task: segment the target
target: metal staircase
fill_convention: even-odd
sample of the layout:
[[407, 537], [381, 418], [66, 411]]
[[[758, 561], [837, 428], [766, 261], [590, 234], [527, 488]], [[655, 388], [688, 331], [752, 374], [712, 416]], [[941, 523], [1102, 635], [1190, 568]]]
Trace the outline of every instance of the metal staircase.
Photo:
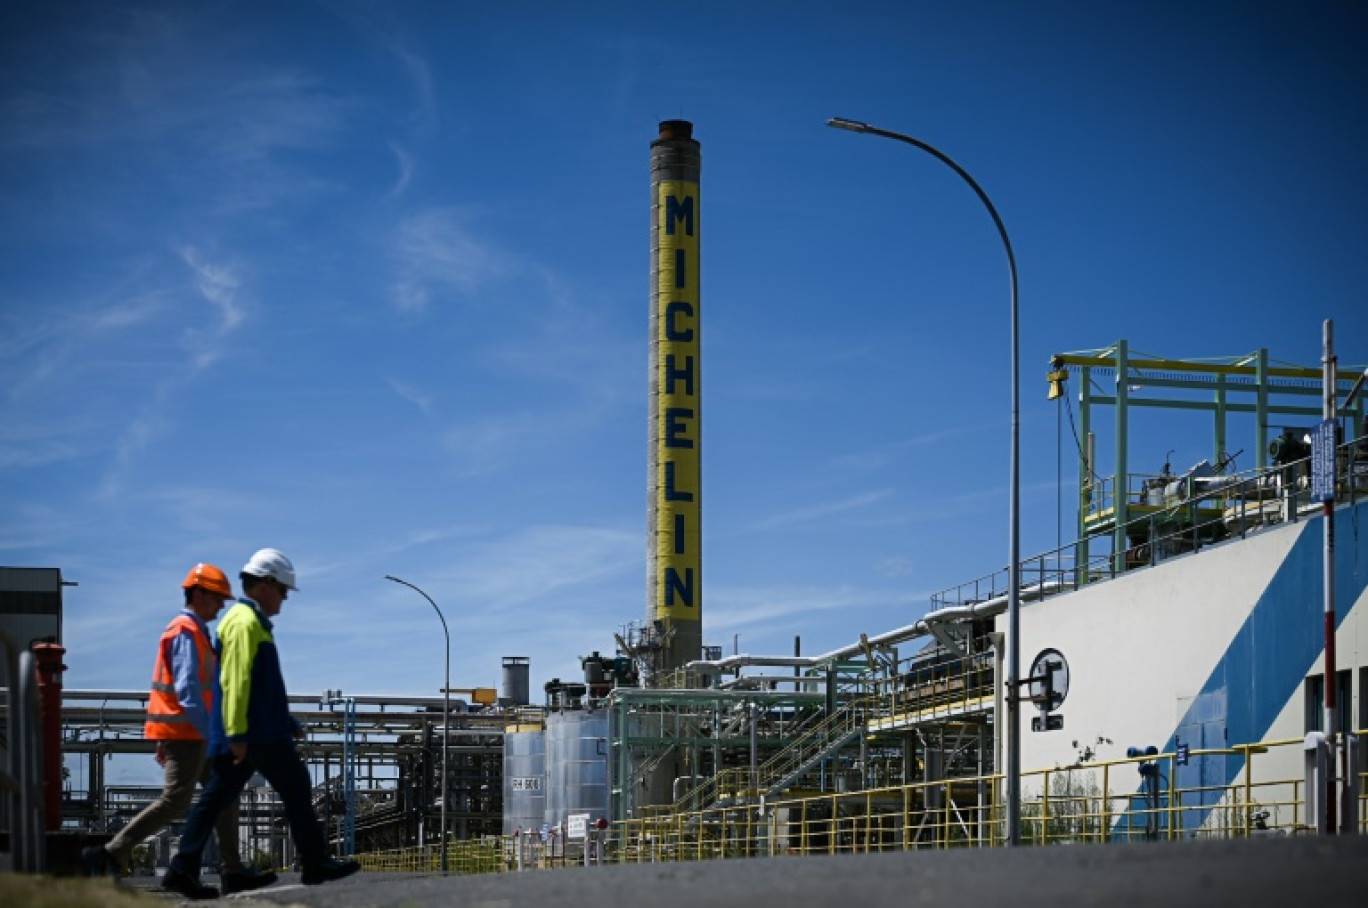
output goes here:
[[827, 715], [766, 762], [757, 767], [752, 780], [750, 767], [734, 767], [722, 770], [684, 795], [671, 806], [668, 812], [678, 814], [701, 810], [724, 802], [754, 797], [762, 791], [771, 796], [781, 793], [813, 768], [839, 751], [865, 731], [873, 704], [871, 699], [852, 700], [835, 712]]
[[866, 730], [873, 703], [871, 698], [860, 698], [848, 703], [758, 768], [756, 788], [764, 790], [769, 798], [782, 793], [817, 765], [837, 753]]

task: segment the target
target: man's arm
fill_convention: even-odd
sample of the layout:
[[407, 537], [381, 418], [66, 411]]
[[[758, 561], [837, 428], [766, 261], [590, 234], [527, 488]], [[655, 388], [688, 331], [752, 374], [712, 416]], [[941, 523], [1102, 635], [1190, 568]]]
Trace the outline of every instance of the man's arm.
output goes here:
[[178, 702], [186, 717], [203, 740], [207, 741], [210, 737], [209, 716], [199, 681], [200, 667], [199, 655], [193, 634], [189, 630], [180, 632], [170, 643], [170, 662], [174, 678], [173, 682]]
[[252, 666], [255, 658], [257, 642], [248, 621], [226, 621], [220, 624], [219, 637], [221, 646], [220, 665], [220, 681], [222, 693], [222, 714], [225, 734], [230, 744], [245, 744], [248, 727], [248, 708], [251, 692]]

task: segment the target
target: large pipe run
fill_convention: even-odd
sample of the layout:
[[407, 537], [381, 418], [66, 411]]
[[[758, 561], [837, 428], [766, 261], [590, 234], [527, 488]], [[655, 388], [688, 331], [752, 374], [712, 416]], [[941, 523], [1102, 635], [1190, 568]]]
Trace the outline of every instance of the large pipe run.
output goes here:
[[[814, 668], [864, 653], [866, 646], [876, 649], [931, 634], [933, 625], [978, 618], [992, 617], [1005, 612], [1009, 596], [1001, 595], [981, 602], [943, 608], [929, 613], [915, 623], [869, 638], [865, 641], [852, 643], [824, 654], [810, 657], [794, 656], [739, 654], [717, 660], [697, 660], [689, 663], [686, 668], [700, 673], [715, 674], [750, 666]], [[1055, 580], [1021, 589], [1021, 602], [1038, 599], [1061, 588], [1063, 584]]]

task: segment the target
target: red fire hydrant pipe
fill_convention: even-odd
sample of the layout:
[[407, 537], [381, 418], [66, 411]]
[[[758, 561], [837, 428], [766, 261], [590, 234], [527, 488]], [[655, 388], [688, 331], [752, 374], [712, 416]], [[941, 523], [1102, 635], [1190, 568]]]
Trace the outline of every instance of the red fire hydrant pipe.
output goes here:
[[61, 825], [62, 755], [61, 729], [62, 673], [67, 667], [61, 662], [66, 650], [62, 645], [53, 643], [38, 643], [33, 645], [39, 689], [43, 751], [43, 781], [46, 829], [51, 832], [59, 830]]

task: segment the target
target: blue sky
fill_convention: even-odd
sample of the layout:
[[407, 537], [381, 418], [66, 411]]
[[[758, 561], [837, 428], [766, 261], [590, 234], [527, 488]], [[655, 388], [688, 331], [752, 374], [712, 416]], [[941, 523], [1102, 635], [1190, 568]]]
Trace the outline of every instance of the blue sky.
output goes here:
[[[947, 167], [903, 144], [826, 128], [837, 115], [916, 135], [955, 157], [991, 195], [1014, 242], [1021, 282], [1023, 554], [1056, 545], [1058, 417], [1043, 380], [1050, 354], [1129, 342], [1133, 350], [1180, 358], [1232, 356], [1267, 347], [1276, 360], [1316, 365], [1323, 318], [1334, 319], [1342, 362], [1366, 361], [1368, 13], [1355, 3], [580, 3], [7, 3], [0, 19], [0, 564], [57, 567], [80, 585], [66, 594], [68, 687], [144, 688], [155, 635], [179, 601], [178, 582], [196, 560], [236, 571], [256, 547], [276, 546], [294, 558], [301, 584], [277, 624], [291, 690], [435, 694], [441, 682], [441, 629], [425, 600], [382, 577], [394, 573], [432, 594], [451, 622], [453, 685], [498, 685], [501, 655], [530, 656], [534, 692], [645, 615], [649, 146], [661, 119], [691, 119], [702, 146], [704, 641], [753, 653], [822, 652], [917, 619], [933, 592], [1005, 565], [1009, 355], [1007, 274], [1000, 242], [982, 206]], [[1155, 421], [1131, 437], [1135, 469], [1184, 466], [1210, 453], [1204, 421]]]

